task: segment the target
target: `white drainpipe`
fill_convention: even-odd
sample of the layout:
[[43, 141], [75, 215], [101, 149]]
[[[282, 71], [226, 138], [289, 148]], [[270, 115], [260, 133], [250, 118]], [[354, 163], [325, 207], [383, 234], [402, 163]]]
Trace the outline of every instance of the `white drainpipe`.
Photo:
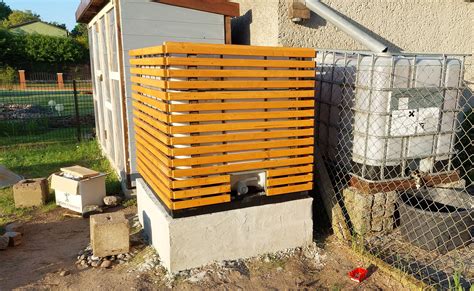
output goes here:
[[362, 30], [339, 15], [331, 8], [325, 5], [318, 0], [306, 0], [305, 3], [306, 7], [333, 24], [337, 27], [356, 40], [374, 52], [387, 52], [388, 49], [386, 45], [375, 39]]

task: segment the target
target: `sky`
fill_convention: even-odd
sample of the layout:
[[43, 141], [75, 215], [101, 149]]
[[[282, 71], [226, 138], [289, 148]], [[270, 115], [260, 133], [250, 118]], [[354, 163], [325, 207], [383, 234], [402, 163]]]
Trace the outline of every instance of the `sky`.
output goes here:
[[62, 23], [66, 24], [68, 30], [72, 30], [76, 24], [75, 17], [75, 12], [81, 0], [0, 0], [0, 2], [4, 2], [9, 5], [12, 10], [30, 10], [37, 14], [41, 16], [42, 20], [50, 22], [54, 21], [62, 24]]

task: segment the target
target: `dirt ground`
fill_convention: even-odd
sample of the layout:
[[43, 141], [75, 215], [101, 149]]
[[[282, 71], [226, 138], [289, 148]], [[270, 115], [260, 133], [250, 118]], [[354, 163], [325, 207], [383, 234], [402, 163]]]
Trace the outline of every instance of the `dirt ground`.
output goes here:
[[[173, 277], [168, 275], [159, 265], [151, 265], [149, 258], [155, 256], [152, 249], [145, 245], [134, 246], [136, 254], [132, 260], [122, 265], [114, 265], [111, 269], [95, 268], [80, 269], [75, 263], [78, 252], [86, 247], [89, 241], [89, 219], [63, 217], [65, 209], [56, 209], [48, 213], [44, 213], [24, 225], [23, 245], [0, 252], [0, 290], [18, 289], [23, 290], [133, 290], [164, 289], [208, 289], [212, 288], [225, 289], [317, 289], [340, 290], [405, 290], [397, 281], [370, 265], [371, 274], [368, 279], [360, 284], [349, 280], [347, 272], [356, 267], [368, 267], [352, 256], [348, 247], [338, 243], [332, 236], [321, 239], [312, 247], [244, 260], [215, 264], [179, 274]], [[136, 208], [132, 206], [121, 210], [129, 217], [135, 214]], [[63, 276], [59, 273], [65, 270], [70, 271], [69, 275]]]

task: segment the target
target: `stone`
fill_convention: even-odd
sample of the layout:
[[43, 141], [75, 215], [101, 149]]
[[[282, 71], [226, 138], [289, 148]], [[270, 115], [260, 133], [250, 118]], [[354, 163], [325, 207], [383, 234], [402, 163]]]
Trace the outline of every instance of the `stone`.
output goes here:
[[24, 233], [24, 227], [22, 223], [18, 222], [14, 222], [5, 226], [5, 231], [8, 232], [15, 232]]
[[20, 245], [22, 242], [22, 234], [18, 232], [6, 232], [5, 235], [6, 236], [9, 238], [9, 246], [13, 247], [16, 246]]
[[103, 268], [110, 268], [112, 264], [113, 263], [109, 260], [105, 260], [101, 263], [100, 267]]
[[23, 208], [40, 206], [44, 205], [49, 192], [48, 186], [48, 182], [46, 178], [39, 178], [37, 179], [29, 179], [23, 180], [19, 182], [13, 186], [13, 193], [15, 205], [16, 208]]
[[91, 243], [94, 256], [103, 257], [126, 253], [130, 251], [129, 228], [128, 220], [125, 218], [124, 214], [120, 212], [112, 213], [98, 214], [90, 217], [90, 225]]
[[92, 261], [90, 265], [95, 268], [99, 267], [100, 265], [101, 267], [101, 263], [103, 262], [99, 261]]
[[7, 249], [7, 248], [9, 244], [10, 238], [4, 234], [0, 236], [0, 250], [4, 250]]
[[99, 214], [103, 212], [103, 210], [100, 206], [96, 205], [87, 205], [89, 206], [85, 206], [83, 209], [82, 217], [87, 218], [88, 218], [92, 215]]
[[119, 205], [122, 200], [123, 199], [119, 196], [105, 196], [103, 200], [104, 204], [108, 206], [114, 207], [118, 205]]
[[371, 230], [375, 232], [379, 232], [383, 230], [384, 222], [384, 218], [382, 217], [378, 217], [371, 220]]
[[60, 276], [62, 276], [62, 277], [70, 275], [70, 271], [66, 270], [64, 270], [60, 272]]

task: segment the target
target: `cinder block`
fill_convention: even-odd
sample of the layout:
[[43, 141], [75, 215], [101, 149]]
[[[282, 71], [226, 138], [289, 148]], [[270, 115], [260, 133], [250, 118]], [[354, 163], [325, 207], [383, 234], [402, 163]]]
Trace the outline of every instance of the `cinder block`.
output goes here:
[[241, 259], [281, 251], [287, 249], [306, 246], [312, 243], [312, 199], [308, 198], [231, 210], [182, 218], [172, 218], [157, 199], [155, 195], [142, 179], [136, 179], [137, 193], [138, 214], [145, 233], [160, 256], [161, 263], [171, 273], [202, 266], [217, 261]]
[[123, 213], [116, 212], [118, 213], [107, 213], [94, 215], [90, 217], [90, 226], [91, 244], [94, 256], [99, 257], [103, 257], [125, 253], [129, 252], [130, 245], [129, 240], [129, 224]]
[[15, 207], [20, 208], [39, 206], [44, 205], [49, 192], [47, 179], [43, 178], [38, 178], [36, 179], [31, 179], [23, 180], [14, 185], [13, 190], [14, 197]]

